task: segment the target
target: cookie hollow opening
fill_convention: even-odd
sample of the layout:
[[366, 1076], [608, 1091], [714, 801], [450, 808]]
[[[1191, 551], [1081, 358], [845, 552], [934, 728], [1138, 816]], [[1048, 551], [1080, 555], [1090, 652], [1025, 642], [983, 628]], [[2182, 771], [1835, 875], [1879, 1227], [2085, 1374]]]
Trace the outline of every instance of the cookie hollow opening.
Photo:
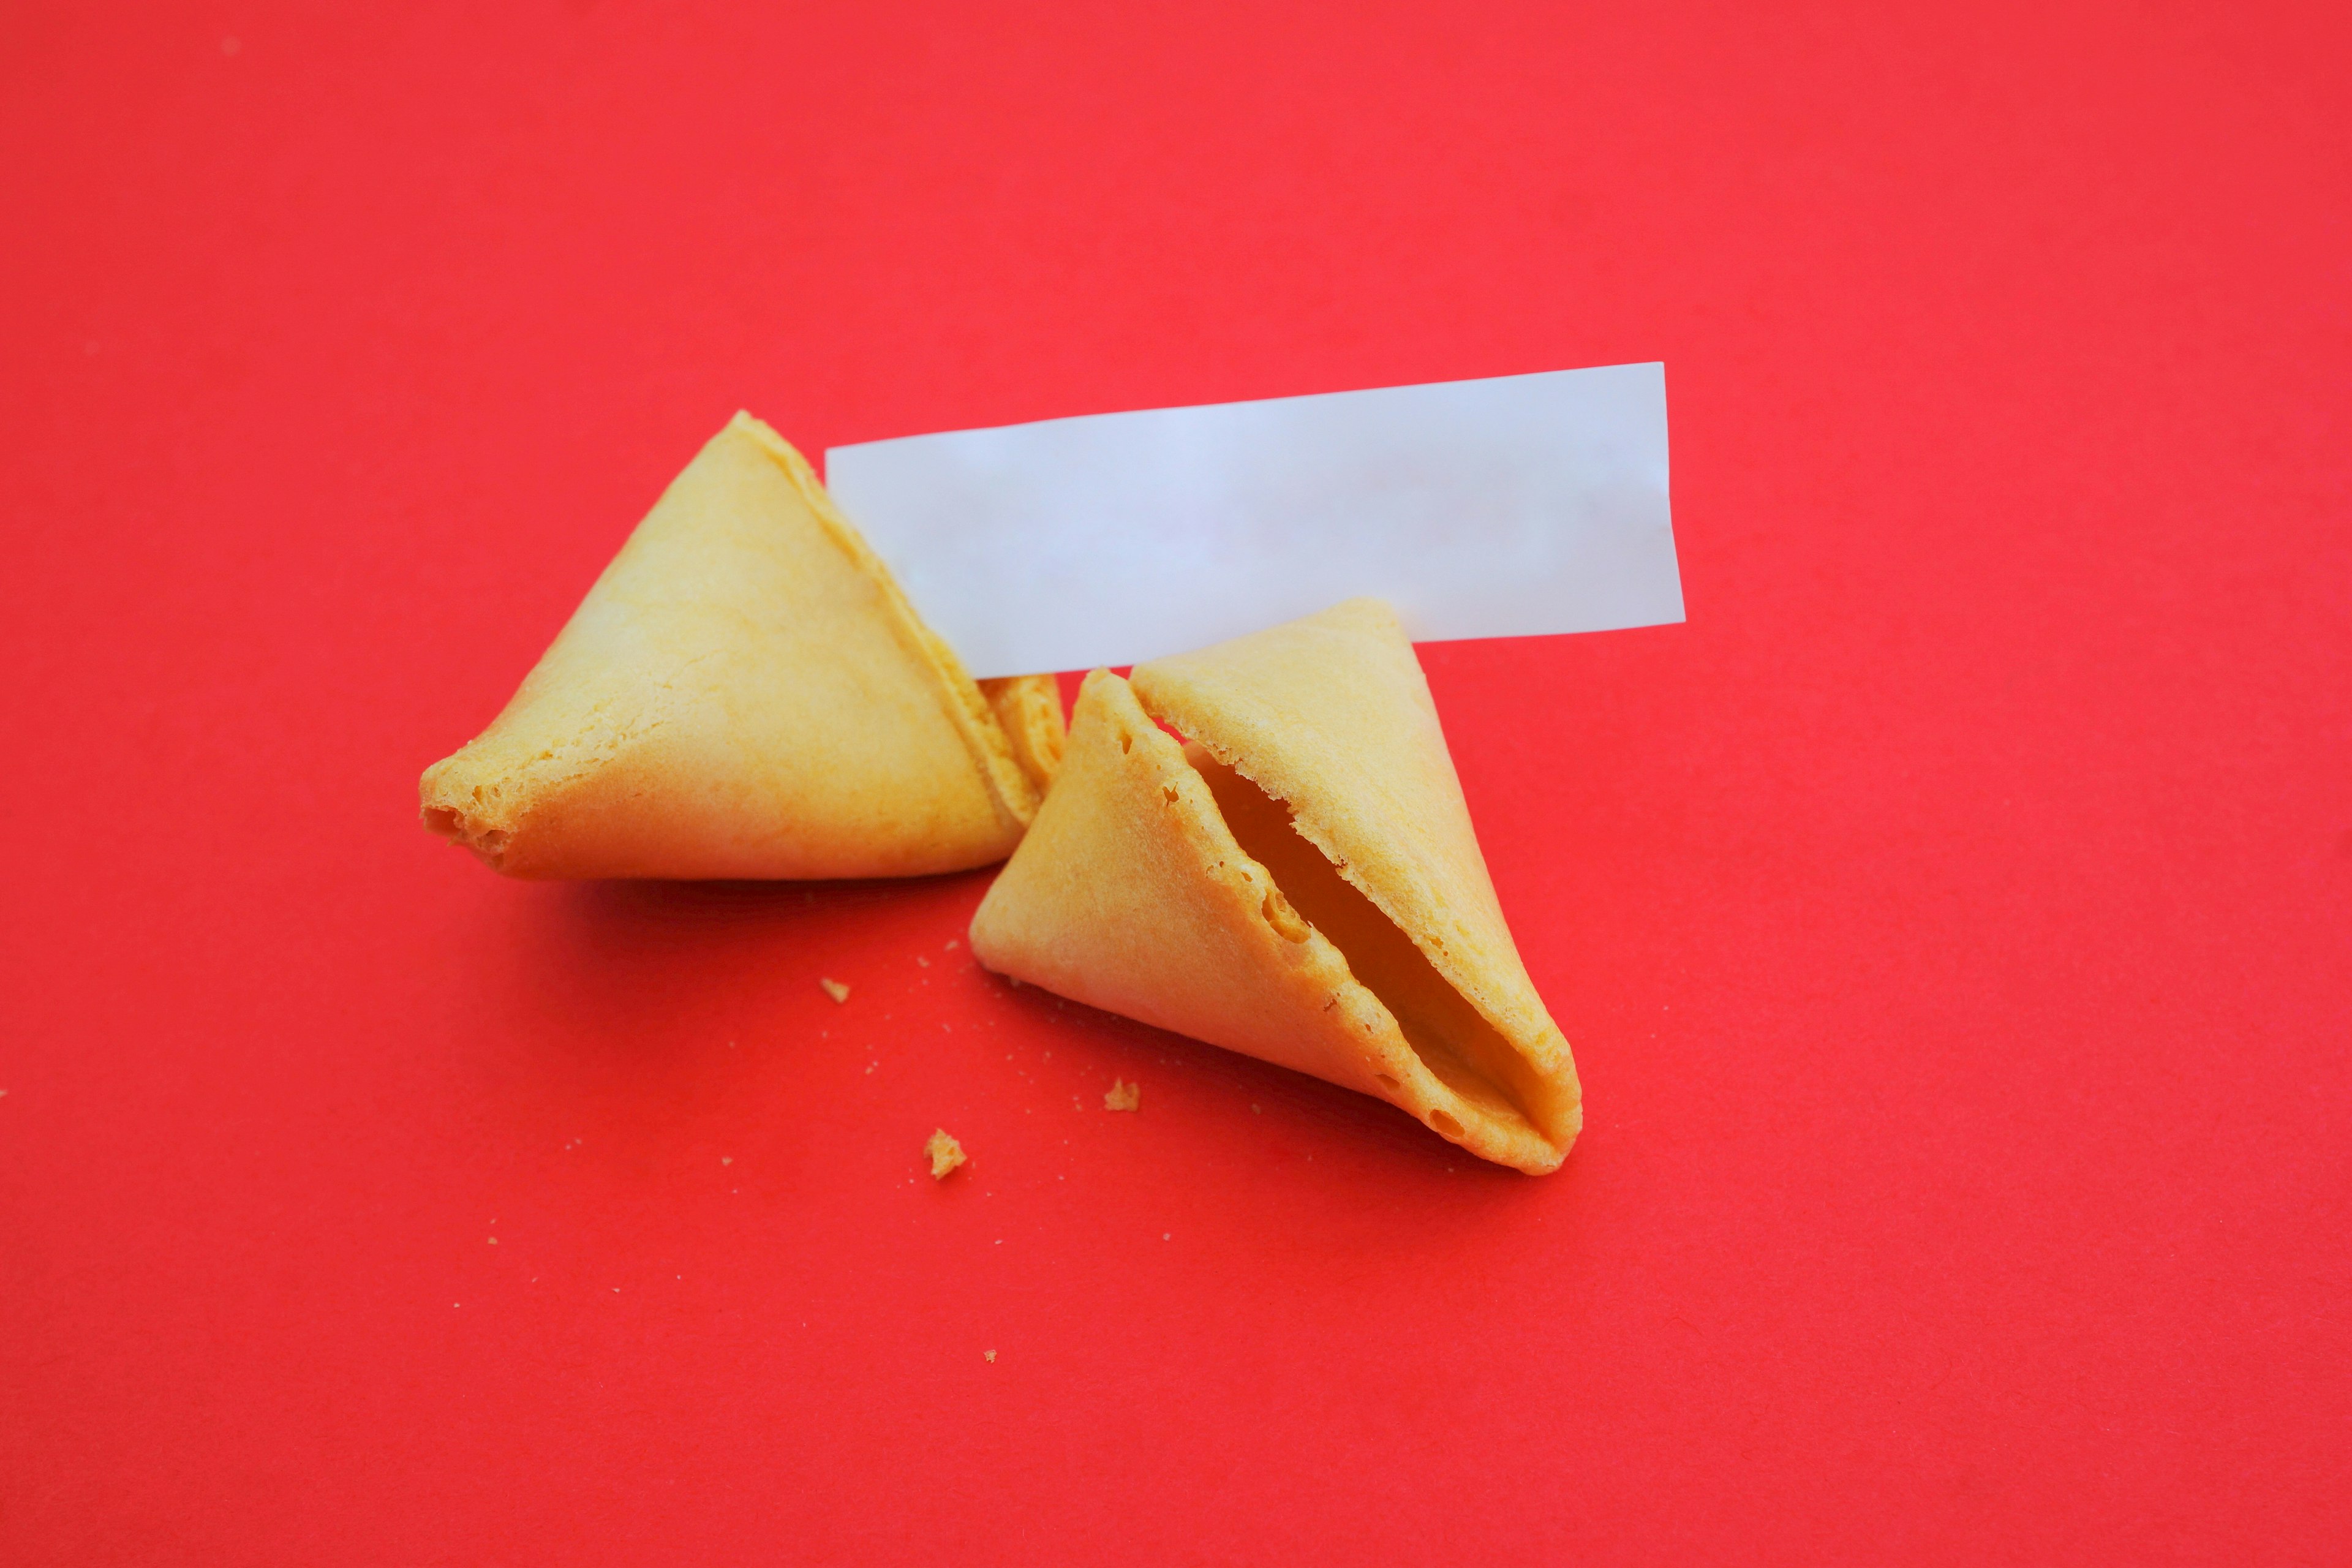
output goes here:
[[[1190, 741], [1183, 752], [1207, 785], [1236, 842], [1274, 878], [1267, 901], [1290, 921], [1306, 921], [1340, 951], [1355, 978], [1387, 1007], [1423, 1067], [1448, 1089], [1486, 1116], [1539, 1129], [1528, 1108], [1538, 1102], [1533, 1068], [1490, 1022], [1439, 973], [1407, 934], [1345, 877], [1322, 850], [1297, 831], [1290, 806]], [[1425, 1117], [1441, 1132], [1458, 1139], [1463, 1133], [1457, 1119], [1434, 1108]], [[1391, 1075], [1375, 1075], [1384, 1090], [1402, 1088]], [[1268, 921], [1284, 929], [1270, 906]]]

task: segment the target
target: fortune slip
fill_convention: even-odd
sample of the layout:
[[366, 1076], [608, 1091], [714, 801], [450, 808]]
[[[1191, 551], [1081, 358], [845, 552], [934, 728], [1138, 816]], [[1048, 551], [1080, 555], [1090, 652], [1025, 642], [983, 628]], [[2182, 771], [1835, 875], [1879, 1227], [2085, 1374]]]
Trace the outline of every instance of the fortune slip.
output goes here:
[[1678, 623], [1685, 616], [1671, 523], [1664, 366], [1647, 363], [1089, 416], [856, 444], [827, 451], [827, 488], [900, 583], [920, 616], [983, 678], [1136, 663], [1221, 642], [1368, 595], [1389, 601], [1416, 640], [1539, 635]]

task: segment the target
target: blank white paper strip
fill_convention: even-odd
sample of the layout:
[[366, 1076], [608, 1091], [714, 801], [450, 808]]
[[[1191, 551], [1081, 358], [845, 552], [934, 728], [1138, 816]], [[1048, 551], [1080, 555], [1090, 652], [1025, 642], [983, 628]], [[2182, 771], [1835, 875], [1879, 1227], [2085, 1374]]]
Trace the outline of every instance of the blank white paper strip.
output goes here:
[[1680, 622], [1684, 613], [1671, 526], [1664, 366], [1649, 363], [1073, 418], [856, 444], [826, 453], [827, 486], [929, 622], [979, 678], [1129, 664], [1264, 628], [1363, 594], [1391, 600], [1416, 639], [1542, 635]]

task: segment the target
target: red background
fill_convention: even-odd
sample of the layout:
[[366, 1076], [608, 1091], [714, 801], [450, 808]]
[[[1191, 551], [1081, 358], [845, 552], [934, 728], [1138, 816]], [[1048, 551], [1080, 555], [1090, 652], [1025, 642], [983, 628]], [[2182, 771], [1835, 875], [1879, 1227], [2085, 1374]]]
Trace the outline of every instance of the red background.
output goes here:
[[[0, 489], [6, 509], [5, 906], [0, 932], [0, 1561], [111, 1563], [2342, 1561], [2352, 1540], [2347, 1132], [2352, 1132], [2352, 37], [2343, 6], [1890, 6], [791, 8], [96, 6], [15, 3], [0, 11]], [[416, 828], [415, 775], [487, 721], [659, 488], [739, 405], [804, 447], [1035, 417], [1650, 359], [1668, 365], [1686, 626], [1423, 651], [1507, 910], [1585, 1077], [1588, 1133], [1554, 1178], [1481, 1168], [1374, 1102], [987, 980], [954, 948], [987, 877], [821, 889], [507, 884]], [[935, 1124], [973, 1152], [944, 1185], [918, 1173]], [[1139, 1115], [1099, 1109], [1114, 1076], [1141, 1080]]]

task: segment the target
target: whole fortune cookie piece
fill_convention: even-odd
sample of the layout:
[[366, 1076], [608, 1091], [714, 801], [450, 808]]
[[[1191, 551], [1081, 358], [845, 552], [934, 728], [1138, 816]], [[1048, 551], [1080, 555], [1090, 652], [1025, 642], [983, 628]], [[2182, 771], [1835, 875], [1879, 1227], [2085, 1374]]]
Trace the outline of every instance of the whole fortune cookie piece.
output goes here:
[[1559, 1167], [1581, 1129], [1580, 1092], [1570, 1047], [1528, 979], [1497, 902], [1422, 670], [1391, 610], [1377, 600], [1356, 600], [1262, 633], [1136, 668], [1131, 683], [1100, 669], [1088, 676], [1076, 709], [1062, 771], [1029, 834], [980, 905], [970, 931], [974, 952], [989, 968], [1073, 998], [1381, 1097], [1477, 1156], [1538, 1174]]
[[908, 876], [963, 869], [1004, 858], [1034, 818], [1065, 739], [1059, 701], [1050, 675], [974, 683], [953, 651], [928, 629], [798, 452], [764, 424], [740, 412], [675, 480], [622, 548], [504, 710], [477, 740], [425, 772], [419, 788], [425, 825], [505, 874], [527, 878], [824, 879]]

